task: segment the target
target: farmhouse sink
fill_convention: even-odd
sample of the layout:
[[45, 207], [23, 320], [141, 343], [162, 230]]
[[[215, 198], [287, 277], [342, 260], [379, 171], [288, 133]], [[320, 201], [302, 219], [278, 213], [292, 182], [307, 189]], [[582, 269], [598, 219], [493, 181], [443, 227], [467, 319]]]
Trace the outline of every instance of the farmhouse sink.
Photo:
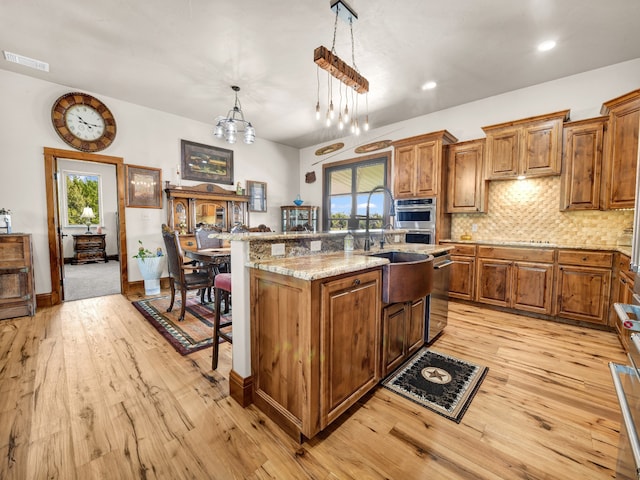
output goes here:
[[395, 303], [415, 300], [430, 294], [432, 287], [433, 265], [433, 256], [419, 253], [395, 251], [387, 251], [370, 254], [372, 256], [388, 259], [390, 263], [382, 266], [382, 299], [384, 303]]

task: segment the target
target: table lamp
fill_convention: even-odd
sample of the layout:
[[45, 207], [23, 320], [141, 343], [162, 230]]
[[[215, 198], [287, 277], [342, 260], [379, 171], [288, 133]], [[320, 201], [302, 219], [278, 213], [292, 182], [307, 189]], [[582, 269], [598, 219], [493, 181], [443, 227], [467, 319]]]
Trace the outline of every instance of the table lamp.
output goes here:
[[93, 212], [92, 208], [87, 206], [86, 208], [85, 206], [81, 215], [80, 218], [85, 219], [85, 223], [87, 224], [87, 230], [86, 234], [90, 234], [91, 233], [90, 229], [91, 221], [95, 216], [94, 212]]

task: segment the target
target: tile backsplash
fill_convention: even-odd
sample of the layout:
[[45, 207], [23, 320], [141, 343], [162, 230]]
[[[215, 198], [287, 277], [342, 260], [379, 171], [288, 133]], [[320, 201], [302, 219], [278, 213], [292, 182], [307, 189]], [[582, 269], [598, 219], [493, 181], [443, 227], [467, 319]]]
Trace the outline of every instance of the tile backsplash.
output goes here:
[[[541, 242], [557, 244], [616, 245], [625, 235], [624, 230], [631, 228], [633, 221], [633, 210], [583, 211], [561, 212], [559, 208], [560, 202], [560, 176], [508, 181], [492, 181], [488, 183], [488, 213], [462, 214], [452, 214], [451, 238], [456, 241], [465, 233], [471, 234], [474, 240]], [[475, 223], [477, 231], [473, 232], [472, 227]]]

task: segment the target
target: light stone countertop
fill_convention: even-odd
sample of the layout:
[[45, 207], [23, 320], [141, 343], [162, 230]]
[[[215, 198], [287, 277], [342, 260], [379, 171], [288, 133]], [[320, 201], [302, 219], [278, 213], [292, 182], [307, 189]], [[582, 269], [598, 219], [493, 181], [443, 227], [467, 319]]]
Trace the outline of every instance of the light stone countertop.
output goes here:
[[316, 255], [287, 257], [256, 261], [251, 261], [244, 264], [248, 267], [289, 276], [310, 281], [382, 266], [390, 262], [386, 259], [371, 256], [372, 253], [398, 251], [422, 253], [431, 255], [446, 252], [454, 247], [442, 245], [408, 244], [396, 244], [384, 249], [373, 249], [369, 252], [358, 250], [351, 252], [338, 252]]
[[631, 254], [631, 246], [616, 245], [594, 244], [587, 245], [585, 244], [561, 244], [541, 242], [511, 241], [487, 240], [463, 240], [445, 239], [440, 242], [447, 243], [477, 245], [510, 246], [514, 247], [543, 248], [558, 248], [563, 249], [586, 250], [612, 251], [621, 253], [630, 256]]

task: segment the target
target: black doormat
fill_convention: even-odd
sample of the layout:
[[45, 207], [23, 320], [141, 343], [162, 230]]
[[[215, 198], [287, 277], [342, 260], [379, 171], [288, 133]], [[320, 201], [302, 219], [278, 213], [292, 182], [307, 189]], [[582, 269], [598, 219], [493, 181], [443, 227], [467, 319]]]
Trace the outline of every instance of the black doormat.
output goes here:
[[487, 367], [476, 365], [423, 347], [407, 362], [383, 381], [382, 385], [386, 388], [447, 418], [459, 423], [488, 371]]

